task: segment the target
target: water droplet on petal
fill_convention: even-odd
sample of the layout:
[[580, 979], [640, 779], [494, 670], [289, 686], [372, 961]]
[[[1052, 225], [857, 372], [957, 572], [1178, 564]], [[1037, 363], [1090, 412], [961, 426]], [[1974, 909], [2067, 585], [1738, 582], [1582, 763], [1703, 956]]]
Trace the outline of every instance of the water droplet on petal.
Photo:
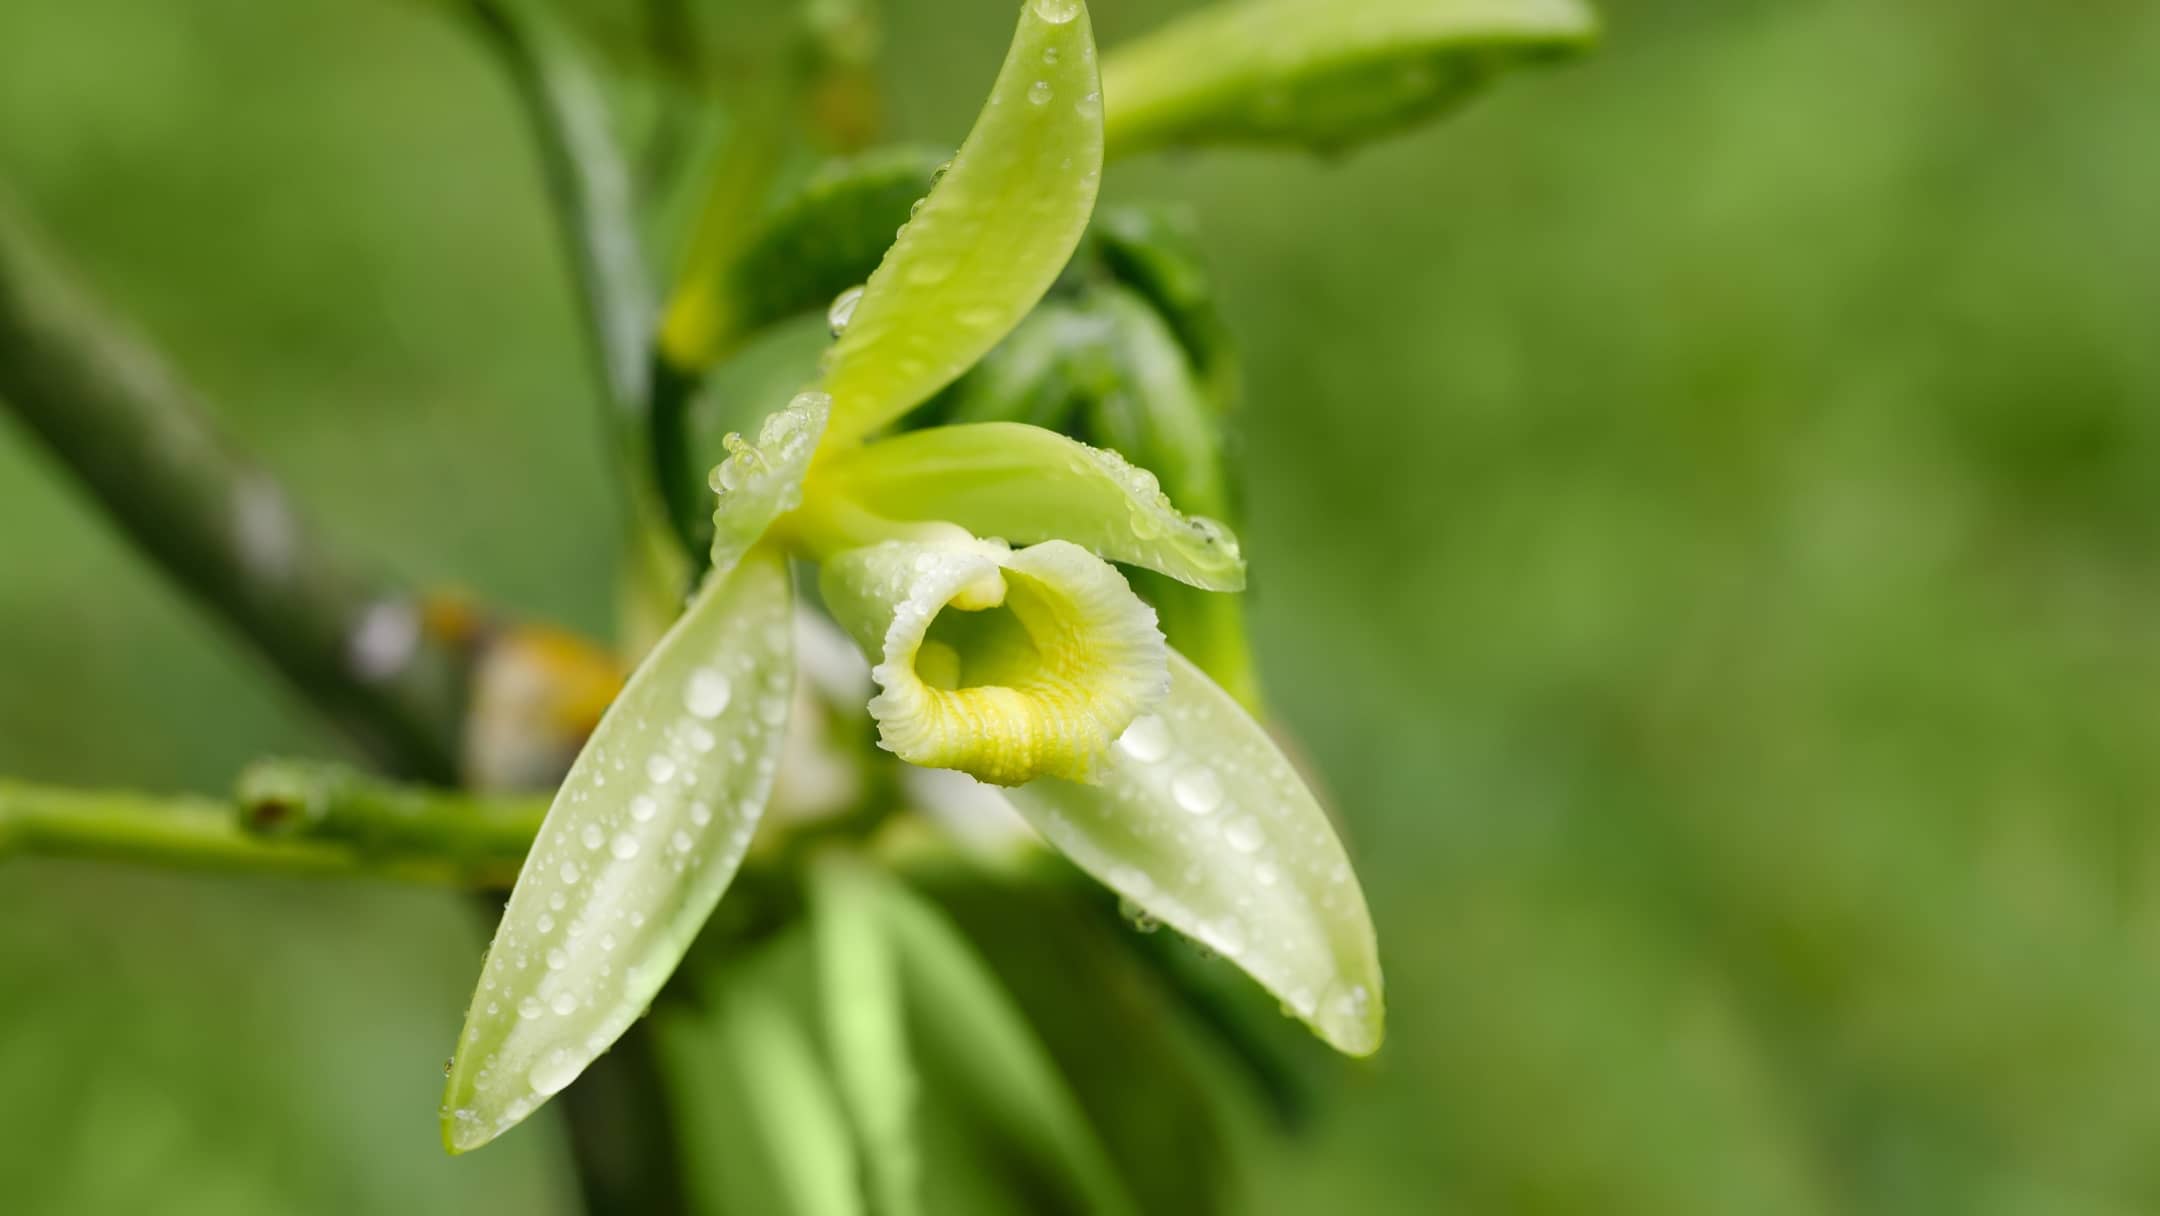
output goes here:
[[692, 672], [686, 685], [684, 697], [686, 709], [695, 716], [706, 719], [715, 718], [726, 709], [731, 699], [732, 687], [729, 678], [722, 672], [710, 667], [702, 667]]
[[646, 760], [646, 772], [649, 780], [657, 784], [664, 784], [672, 780], [676, 774], [678, 766], [673, 758], [663, 753], [655, 753]]
[[620, 860], [629, 860], [635, 857], [641, 849], [636, 838], [627, 833], [617, 833], [610, 844], [611, 855]]
[[546, 957], [546, 964], [550, 970], [561, 970], [567, 966], [569, 960], [566, 952], [558, 947], [548, 951]]
[[629, 811], [632, 818], [640, 823], [650, 821], [658, 812], [658, 802], [648, 795], [639, 795], [630, 802]]
[[578, 1002], [575, 996], [568, 991], [559, 992], [551, 999], [550, 1006], [555, 1014], [562, 1016], [568, 1016], [576, 1010]]
[[580, 830], [580, 840], [587, 849], [597, 850], [606, 842], [606, 836], [602, 828], [596, 824], [588, 823]]
[[1265, 837], [1260, 825], [1251, 816], [1241, 816], [1228, 824], [1224, 830], [1225, 838], [1232, 847], [1241, 852], [1250, 853], [1258, 851], [1264, 843]]
[[841, 292], [830, 304], [827, 314], [828, 325], [832, 336], [837, 339], [844, 334], [860, 302], [865, 290], [863, 286], [858, 285]]
[[577, 1062], [567, 1049], [558, 1048], [548, 1054], [533, 1065], [528, 1074], [528, 1081], [535, 1092], [543, 1096], [551, 1095], [566, 1087], [580, 1071]]
[[1219, 780], [1213, 770], [1203, 766], [1197, 766], [1179, 773], [1173, 780], [1171, 790], [1173, 798], [1181, 808], [1194, 815], [1206, 815], [1215, 811], [1222, 801], [1222, 789]]
[[544, 1010], [542, 1004], [536, 997], [529, 996], [520, 1001], [518, 1012], [522, 1018], [530, 1019], [539, 1017]]
[[1045, 105], [1050, 101], [1053, 94], [1052, 86], [1045, 80], [1037, 80], [1030, 87], [1027, 95], [1030, 103], [1039, 106]]
[[558, 872], [562, 882], [566, 884], [576, 883], [582, 871], [574, 861], [564, 861], [559, 868]]
[[1166, 758], [1171, 750], [1171, 741], [1167, 727], [1159, 716], [1148, 714], [1135, 719], [1118, 741], [1118, 747], [1134, 759], [1147, 764], [1157, 763]]
[[1053, 24], [1064, 24], [1071, 21], [1078, 15], [1081, 5], [1080, 0], [1035, 0], [1034, 9], [1038, 17], [1044, 21]]

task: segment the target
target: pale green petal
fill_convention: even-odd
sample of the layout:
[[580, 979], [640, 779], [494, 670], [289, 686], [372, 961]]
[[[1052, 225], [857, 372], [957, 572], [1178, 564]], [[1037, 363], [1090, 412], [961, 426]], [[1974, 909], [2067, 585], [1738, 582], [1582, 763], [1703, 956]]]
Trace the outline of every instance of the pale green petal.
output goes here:
[[477, 1148], [517, 1123], [571, 1081], [637, 1019], [668, 977], [733, 877], [770, 793], [788, 710], [793, 671], [790, 586], [783, 559], [760, 548], [731, 572], [711, 576], [611, 706], [563, 783], [532, 847], [487, 956], [457, 1050], [442, 1109], [445, 1142], [454, 1153]]
[[920, 1210], [919, 1188], [920, 1154], [914, 1132], [917, 1080], [909, 1048], [899, 975], [880, 903], [882, 880], [863, 863], [849, 856], [821, 857], [810, 869], [809, 894], [819, 1003], [839, 1093], [853, 1120], [879, 1216], [907, 1216]]
[[1007, 792], [1015, 808], [1051, 843], [1087, 872], [1151, 915], [1195, 939], [1242, 968], [1338, 1050], [1357, 1056], [1377, 1051], [1383, 1034], [1382, 986], [1372, 923], [1360, 888], [1327, 814], [1262, 728], [1190, 662], [1172, 652], [1170, 697], [1158, 711], [1133, 721], [1098, 770], [1098, 784], [1086, 785], [1050, 778]]
[[978, 360], [1034, 306], [1066, 264], [1086, 227], [1097, 192], [1102, 154], [1101, 101], [1089, 15], [1080, 0], [1033, 0], [1022, 11], [1017, 32], [986, 106], [951, 164], [871, 277], [831, 355], [824, 386], [834, 400], [833, 439], [844, 442], [879, 428], [927, 399]]
[[898, 955], [908, 1002], [919, 1013], [913, 1024], [959, 1069], [960, 1095], [980, 1107], [987, 1121], [1071, 1188], [1081, 1210], [1097, 1216], [1123, 1216], [1137, 1209], [1074, 1095], [1025, 1017], [976, 952], [945, 915], [897, 883], [884, 883], [880, 908]]
[[774, 520], [802, 503], [803, 479], [826, 426], [831, 402], [824, 393], [804, 392], [765, 420], [755, 445], [732, 435], [725, 441], [729, 456], [711, 471], [710, 484], [717, 497], [710, 564], [716, 573], [728, 570], [761, 539]]
[[1011, 786], [1049, 772], [1084, 780], [1122, 729], [1164, 694], [1166, 650], [1152, 609], [1139, 600], [1115, 569], [1075, 545], [1057, 540], [1017, 551], [961, 535], [945, 543], [890, 542], [837, 554], [825, 563], [821, 586], [828, 609], [870, 657], [879, 692], [868, 705], [879, 725], [881, 745], [911, 764], [962, 770], [984, 781]]
[[1508, 67], [1583, 47], [1597, 36], [1597, 17], [1583, 0], [1225, 0], [1178, 19], [1106, 56], [1103, 73], [1109, 153], [1122, 156], [1162, 147], [1223, 143], [1285, 143], [1332, 151], [1413, 124], [1467, 100]]
[[1020, 423], [989, 422], [910, 431], [838, 456], [817, 471], [814, 492], [847, 500], [876, 517], [896, 521], [946, 520], [977, 534], [1020, 544], [1067, 539], [1107, 560], [1145, 567], [1200, 588], [1230, 592], [1244, 587], [1244, 565], [1236, 538], [1215, 520], [1180, 514], [1161, 490], [1155, 477], [1109, 450], [1095, 448], [1050, 431]]

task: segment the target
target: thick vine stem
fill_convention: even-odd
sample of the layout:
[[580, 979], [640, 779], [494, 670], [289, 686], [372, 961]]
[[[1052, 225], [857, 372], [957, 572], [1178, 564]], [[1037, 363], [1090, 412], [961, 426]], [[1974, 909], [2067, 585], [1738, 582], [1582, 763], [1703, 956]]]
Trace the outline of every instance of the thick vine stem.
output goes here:
[[359, 569], [310, 532], [277, 482], [228, 447], [193, 394], [150, 346], [102, 309], [44, 249], [21, 217], [0, 200], [0, 396], [145, 554], [181, 585], [225, 619], [299, 689], [388, 768], [435, 780], [452, 778], [463, 703], [464, 656], [427, 636], [416, 600]]
[[129, 792], [71, 790], [0, 780], [0, 858], [20, 854], [151, 864], [163, 867], [310, 877], [357, 877], [469, 889], [503, 889], [514, 880], [520, 860], [487, 853], [461, 855], [446, 851], [391, 854], [332, 839], [268, 835], [248, 829], [234, 801], [198, 796], [160, 796]]

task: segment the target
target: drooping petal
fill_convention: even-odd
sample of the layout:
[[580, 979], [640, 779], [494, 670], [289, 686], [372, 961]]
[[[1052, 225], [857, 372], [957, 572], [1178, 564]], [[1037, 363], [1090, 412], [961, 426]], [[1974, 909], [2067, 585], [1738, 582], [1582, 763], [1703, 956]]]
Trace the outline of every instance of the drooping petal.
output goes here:
[[1072, 541], [1107, 560], [1142, 566], [1203, 589], [1232, 592], [1244, 586], [1244, 565], [1235, 536], [1216, 520], [1180, 514], [1152, 475], [1109, 450], [1095, 448], [1050, 431], [1020, 423], [990, 422], [910, 431], [834, 457], [816, 473], [817, 492], [852, 502], [871, 514], [889, 520], [947, 520], [977, 534], [1024, 545], [1057, 538]]
[[738, 440], [712, 478], [718, 493], [712, 570], [682, 616], [655, 645], [606, 712], [559, 789], [504, 911], [461, 1035], [443, 1105], [444, 1140], [454, 1153], [476, 1148], [513, 1126], [578, 1075], [635, 1020], [663, 984], [729, 884], [768, 801], [788, 717], [793, 678], [792, 592], [783, 556], [756, 543], [773, 521], [800, 501], [800, 483], [824, 423], [826, 403], [821, 394], [804, 394], [766, 421], [755, 446]]
[[1584, 0], [1225, 0], [1193, 12], [1148, 35], [1119, 47], [1103, 66], [1110, 154], [1216, 143], [1286, 143], [1332, 152], [1433, 116], [1471, 97], [1504, 69], [1580, 48], [1596, 38], [1597, 18]]
[[1007, 792], [1015, 808], [1050, 842], [1084, 870], [1154, 917], [1201, 942], [1242, 968], [1336, 1049], [1357, 1056], [1377, 1051], [1383, 1033], [1382, 985], [1373, 928], [1360, 887], [1325, 811], [1261, 727], [1190, 662], [1172, 652], [1170, 695], [1160, 709], [1137, 719], [1124, 731], [1089, 786], [1050, 777]]
[[880, 693], [868, 703], [885, 747], [912, 764], [961, 770], [987, 782], [1012, 785], [1049, 772], [1085, 780], [1114, 737], [1165, 692], [1165, 648], [1152, 610], [1137, 598], [1115, 569], [1069, 542], [1050, 541], [1018, 551], [963, 535], [947, 543], [888, 542], [839, 554], [825, 564], [822, 586], [827, 606], [871, 658]]
[[513, 1126], [574, 1079], [637, 1018], [663, 984], [731, 881], [769, 796], [787, 715], [792, 668], [791, 595], [783, 558], [761, 549], [730, 572], [710, 577], [681, 619], [661, 640], [608, 711], [562, 785], [526, 861], [487, 956], [457, 1050], [443, 1105], [444, 1141], [454, 1153], [477, 1148]]
[[837, 443], [857, 438], [900, 416], [952, 381], [999, 341], [1042, 296], [1075, 250], [1094, 205], [1102, 155], [1101, 101], [1089, 15], [1080, 0], [1030, 0], [987, 104], [955, 157], [871, 277], [832, 353], [823, 386], [834, 397], [833, 436]]

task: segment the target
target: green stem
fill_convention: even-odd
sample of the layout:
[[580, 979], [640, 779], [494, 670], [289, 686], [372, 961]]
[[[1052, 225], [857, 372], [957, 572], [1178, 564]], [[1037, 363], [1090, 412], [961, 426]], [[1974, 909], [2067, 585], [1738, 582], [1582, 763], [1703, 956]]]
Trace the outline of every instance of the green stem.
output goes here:
[[484, 796], [405, 785], [376, 779], [341, 765], [299, 760], [264, 760], [251, 765], [239, 778], [233, 802], [243, 828], [265, 838], [336, 842], [375, 856], [453, 859], [468, 865], [502, 867], [513, 874], [529, 849], [550, 804], [546, 796]]
[[300, 837], [266, 836], [246, 829], [233, 801], [195, 796], [158, 796], [127, 792], [67, 790], [0, 780], [0, 858], [16, 854], [142, 863], [178, 868], [301, 876], [363, 877], [462, 888], [501, 889], [514, 881], [519, 861], [500, 857], [379, 853], [341, 841]]
[[455, 775], [465, 660], [424, 635], [418, 606], [408, 594], [369, 575], [311, 532], [274, 479], [233, 451], [211, 425], [201, 404], [153, 348], [100, 308], [0, 199], [0, 396], [90, 492], [141, 551], [195, 597], [222, 616], [300, 690], [387, 767], [444, 781]]
[[624, 438], [642, 436], [649, 393], [647, 354], [655, 320], [654, 296], [639, 241], [631, 177], [614, 137], [601, 88], [580, 57], [544, 20], [505, 0], [470, 0], [469, 11], [508, 75], [532, 131], [548, 195], [560, 223], [610, 404], [618, 413]]

